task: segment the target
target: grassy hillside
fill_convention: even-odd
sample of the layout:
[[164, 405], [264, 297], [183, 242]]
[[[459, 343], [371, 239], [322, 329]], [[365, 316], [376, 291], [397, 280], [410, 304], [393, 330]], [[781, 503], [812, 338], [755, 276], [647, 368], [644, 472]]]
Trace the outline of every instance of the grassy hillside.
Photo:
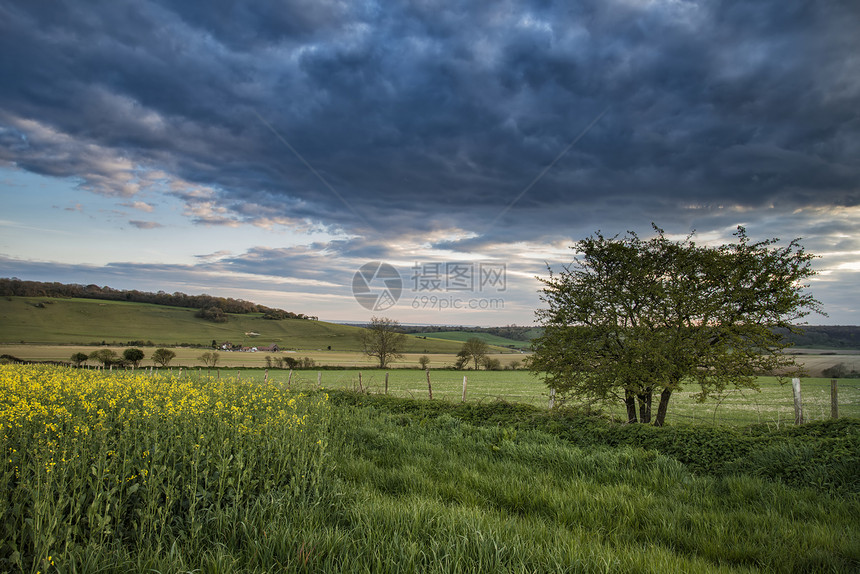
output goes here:
[[[0, 343], [84, 344], [140, 341], [163, 345], [191, 344], [208, 345], [212, 341], [259, 346], [277, 344], [283, 349], [312, 350], [358, 351], [361, 347], [359, 336], [360, 328], [317, 321], [290, 319], [277, 321], [263, 319], [261, 314], [228, 315], [227, 323], [215, 323], [196, 318], [194, 309], [149, 304], [81, 299], [8, 297], [0, 299]], [[462, 347], [459, 342], [408, 336], [406, 352], [429, 353], [455, 353]], [[259, 333], [253, 337], [246, 333]]]

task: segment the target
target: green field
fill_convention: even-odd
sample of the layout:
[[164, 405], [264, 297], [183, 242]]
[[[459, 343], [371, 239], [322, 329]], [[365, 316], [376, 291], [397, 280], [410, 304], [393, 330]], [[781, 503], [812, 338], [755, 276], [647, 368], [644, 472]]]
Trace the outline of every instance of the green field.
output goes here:
[[629, 425], [498, 402], [461, 404], [445, 401], [412, 400], [338, 391], [300, 391], [258, 380], [100, 372], [77, 369], [0, 365], [0, 485], [0, 572], [153, 572], [260, 573], [264, 572], [625, 573], [857, 572], [860, 567], [860, 423], [848, 419], [787, 428], [726, 429], [710, 427]]
[[[693, 397], [696, 391], [692, 386], [673, 395], [666, 420], [668, 424], [690, 423], [695, 424], [738, 426], [761, 423], [781, 427], [794, 424], [794, 405], [791, 384], [780, 384], [775, 377], [759, 377], [760, 390], [731, 391], [723, 397], [700, 403]], [[434, 399], [454, 403], [462, 400], [463, 378], [467, 378], [466, 393], [467, 402], [488, 404], [500, 401], [528, 404], [544, 408], [549, 406], [549, 392], [538, 377], [527, 371], [482, 371], [430, 370], [430, 384]], [[361, 372], [361, 386], [366, 392], [380, 394], [385, 392], [386, 371], [370, 370], [300, 370], [293, 373], [291, 382], [299, 388], [314, 389], [319, 379], [325, 389], [358, 390]], [[817, 421], [830, 419], [830, 379], [804, 378], [801, 385], [805, 421]], [[429, 399], [426, 374], [421, 370], [393, 369], [388, 372], [388, 393], [398, 398]], [[860, 380], [846, 379], [838, 385], [839, 413], [841, 417], [860, 418]], [[624, 407], [620, 404], [594, 405], [592, 409], [601, 411], [618, 421], [625, 420]], [[268, 373], [272, 381], [283, 383], [290, 377], [288, 372], [273, 370]], [[263, 373], [250, 371], [246, 376], [261, 378]]]
[[528, 350], [531, 346], [530, 342], [516, 340], [498, 336], [492, 334], [480, 332], [456, 331], [444, 331], [440, 332], [435, 332], [426, 334], [427, 338], [439, 339], [464, 342], [472, 338], [477, 338], [484, 341], [489, 345]]
[[[125, 343], [129, 341], [150, 341], [159, 346], [170, 346], [183, 344], [208, 345], [214, 340], [219, 344], [227, 341], [248, 346], [267, 346], [275, 343], [283, 349], [302, 351], [328, 350], [353, 352], [361, 350], [360, 328], [318, 321], [291, 319], [276, 321], [263, 319], [261, 314], [229, 315], [227, 323], [213, 323], [194, 317], [194, 309], [147, 304], [81, 299], [7, 297], [0, 299], [0, 343], [23, 343], [60, 344]], [[458, 342], [408, 335], [405, 351], [416, 353], [443, 353], [454, 354], [462, 347]]]

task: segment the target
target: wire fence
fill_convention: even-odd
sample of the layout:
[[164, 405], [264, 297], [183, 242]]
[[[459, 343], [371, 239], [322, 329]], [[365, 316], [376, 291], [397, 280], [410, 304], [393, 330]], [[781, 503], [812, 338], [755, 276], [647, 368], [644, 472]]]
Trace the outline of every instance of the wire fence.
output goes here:
[[[555, 401], [541, 380], [527, 371], [465, 371], [431, 370], [429, 377], [425, 371], [394, 369], [390, 371], [353, 369], [337, 370], [297, 369], [256, 369], [181, 367], [162, 369], [147, 367], [149, 374], [168, 373], [174, 376], [235, 377], [264, 380], [298, 389], [343, 389], [415, 399], [429, 399], [456, 402], [466, 401], [483, 404], [499, 401], [529, 404], [543, 408], [562, 404], [561, 398]], [[791, 384], [781, 384], [772, 378], [760, 378], [758, 392], [751, 389], [734, 389], [702, 402], [697, 401], [694, 391], [680, 391], [673, 394], [666, 417], [666, 424], [676, 423], [739, 426], [765, 424], [777, 427], [795, 424], [794, 398]], [[804, 423], [832, 418], [831, 379], [810, 378], [801, 380], [801, 401]], [[839, 417], [860, 417], [860, 379], [842, 379], [837, 382], [837, 407]], [[625, 406], [617, 401], [613, 403], [587, 404], [588, 410], [601, 412], [618, 421], [626, 421]], [[565, 404], [582, 407], [586, 406], [569, 399]], [[656, 402], [652, 408], [652, 421], [656, 411]]]

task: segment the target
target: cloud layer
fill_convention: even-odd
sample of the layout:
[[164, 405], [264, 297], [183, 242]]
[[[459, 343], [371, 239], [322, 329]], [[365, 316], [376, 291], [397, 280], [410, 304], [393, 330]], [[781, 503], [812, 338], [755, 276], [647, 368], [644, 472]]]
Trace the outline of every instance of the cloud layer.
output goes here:
[[[328, 231], [340, 239], [330, 245], [305, 249], [342, 262], [412, 255], [403, 246], [430, 248], [435, 259], [501, 252], [497, 245], [551, 245], [595, 231], [647, 230], [652, 220], [674, 233], [693, 229], [724, 236], [740, 222], [755, 235], [807, 236], [819, 250], [840, 253], [826, 263], [831, 273], [855, 273], [860, 247], [855, 216], [860, 214], [860, 63], [856, 35], [860, 6], [847, 0], [824, 3], [769, 0], [755, 3], [610, 0], [500, 2], [459, 5], [435, 1], [386, 3], [216, 1], [203, 4], [178, 1], [107, 2], [92, 10], [71, 2], [5, 3], [0, 13], [0, 166], [74, 180], [80, 190], [114, 198], [138, 212], [127, 224], [155, 234], [166, 229], [152, 213], [158, 196], [181, 202], [183, 218], [197, 225]], [[230, 265], [251, 270], [279, 247], [251, 247]], [[276, 253], [279, 264], [304, 256], [306, 269], [316, 268], [307, 252]]]

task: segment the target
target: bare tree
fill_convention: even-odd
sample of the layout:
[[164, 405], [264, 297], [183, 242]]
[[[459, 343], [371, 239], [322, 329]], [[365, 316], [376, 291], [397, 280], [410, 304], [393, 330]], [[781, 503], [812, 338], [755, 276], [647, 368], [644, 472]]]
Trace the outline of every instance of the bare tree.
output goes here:
[[471, 361], [472, 361], [476, 370], [484, 363], [488, 350], [488, 344], [483, 340], [476, 337], [471, 337], [464, 343], [462, 348], [458, 355], [458, 359], [456, 364], [457, 368], [462, 369]]
[[380, 368], [384, 368], [393, 360], [403, 356], [402, 351], [407, 337], [399, 331], [399, 323], [392, 319], [381, 317], [372, 317], [371, 321], [360, 334], [364, 354], [378, 359]]
[[220, 356], [218, 352], [205, 352], [197, 358], [206, 366], [209, 367], [215, 367], [217, 363]]

